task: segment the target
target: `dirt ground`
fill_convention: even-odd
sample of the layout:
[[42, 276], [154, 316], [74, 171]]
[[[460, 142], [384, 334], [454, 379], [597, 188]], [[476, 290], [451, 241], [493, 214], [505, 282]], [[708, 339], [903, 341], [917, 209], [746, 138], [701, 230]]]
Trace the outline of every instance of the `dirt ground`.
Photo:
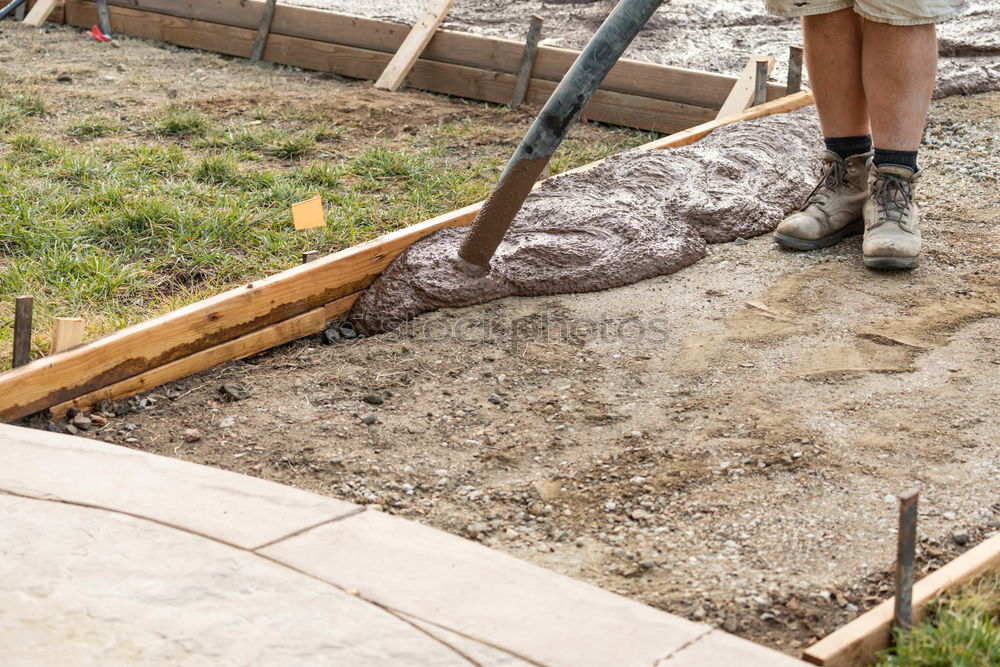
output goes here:
[[[781, 251], [766, 237], [712, 247], [710, 257], [675, 274], [607, 292], [499, 302], [424, 316], [392, 334], [325, 345], [314, 337], [177, 382], [109, 410], [109, 423], [88, 435], [120, 444], [251, 474], [372, 506], [465, 536], [566, 574], [794, 653], [885, 595], [895, 539], [896, 493], [916, 483], [922, 487], [920, 526], [924, 563], [931, 568], [1000, 527], [1000, 433], [993, 409], [1000, 396], [1000, 198], [996, 181], [1000, 168], [1000, 92], [935, 101], [921, 161], [926, 173], [920, 190], [926, 251], [913, 273], [879, 274], [863, 269], [857, 239], [813, 254]], [[35, 80], [54, 86], [59, 69], [77, 67], [65, 89], [66, 117], [173, 95], [215, 106], [232, 97], [234, 114], [267, 91], [282, 90], [275, 102], [343, 106], [343, 114], [374, 118], [397, 114], [416, 130], [452, 113], [483, 119], [481, 107], [414, 93], [382, 95], [363, 85], [329, 80], [329, 95], [314, 97], [316, 76], [282, 68], [254, 69], [227, 59], [168, 48], [123, 65], [117, 54], [71, 66], [81, 36], [71, 31], [31, 36], [36, 53], [60, 56], [34, 69]], [[94, 86], [116, 86], [114, 97], [94, 92]], [[519, 125], [513, 122], [501, 131], [516, 138]], [[475, 150], [510, 150], [500, 143]]]

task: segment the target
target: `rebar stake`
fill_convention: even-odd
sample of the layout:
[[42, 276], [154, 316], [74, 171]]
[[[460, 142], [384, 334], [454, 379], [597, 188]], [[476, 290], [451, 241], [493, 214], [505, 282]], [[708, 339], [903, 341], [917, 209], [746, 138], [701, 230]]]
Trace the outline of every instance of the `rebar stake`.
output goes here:
[[919, 494], [919, 488], [912, 488], [899, 494], [900, 508], [897, 547], [897, 561], [895, 575], [895, 604], [893, 626], [902, 630], [906, 630], [912, 627], [912, 592], [914, 581], [917, 513]]

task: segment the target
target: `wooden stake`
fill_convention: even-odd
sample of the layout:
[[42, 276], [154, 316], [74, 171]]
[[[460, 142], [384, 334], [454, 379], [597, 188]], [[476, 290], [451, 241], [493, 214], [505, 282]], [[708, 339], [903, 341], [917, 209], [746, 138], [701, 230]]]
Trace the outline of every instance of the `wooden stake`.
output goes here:
[[427, 7], [374, 85], [378, 88], [393, 91], [399, 88], [402, 83], [444, 19], [455, 0], [429, 0]]
[[43, 25], [49, 15], [55, 8], [59, 0], [39, 0], [27, 15], [24, 20], [24, 24], [36, 27]]
[[257, 63], [261, 60], [269, 34], [274, 14], [276, 4], [276, 0], [266, 0], [258, 27], [258, 31], [253, 46], [250, 58], [251, 63]]
[[16, 298], [13, 337], [13, 350], [12, 367], [15, 368], [27, 364], [30, 360], [30, 351], [32, 331], [33, 305], [33, 296], [20, 296]]
[[798, 92], [801, 88], [803, 60], [803, 46], [790, 46], [789, 53], [788, 72], [786, 90], [786, 95], [792, 94]]
[[917, 512], [919, 493], [919, 488], [912, 488], [899, 495], [900, 507], [897, 543], [897, 560], [895, 576], [895, 600], [893, 625], [904, 630], [909, 629], [913, 625], [912, 602], [912, 592], [914, 580], [914, 563], [915, 559]]
[[757, 60], [756, 64], [755, 79], [755, 85], [754, 100], [752, 106], [758, 106], [766, 102], [767, 88], [767, 82], [769, 70], [768, 62], [764, 60]]
[[762, 61], [766, 62], [767, 75], [773, 70], [776, 60], [773, 56], [761, 55], [755, 55], [748, 62], [733, 87], [729, 95], [717, 114], [716, 118], [722, 118], [745, 110], [750, 107], [756, 96], [757, 92], [756, 86], [758, 69], [757, 62]]
[[15, 12], [15, 19], [18, 21], [23, 21], [25, 16], [26, 9], [26, 2], [18, 6]]
[[53, 326], [49, 355], [54, 355], [69, 350], [82, 344], [84, 336], [84, 320], [81, 318], [55, 318]]
[[315, 260], [318, 258], [318, 253], [314, 249], [309, 251], [305, 251], [302, 253], [301, 260], [303, 264], [305, 264]]
[[529, 83], [537, 54], [539, 38], [543, 25], [543, 19], [533, 14], [527, 34], [517, 79], [511, 99], [510, 105], [513, 109], [523, 103]]

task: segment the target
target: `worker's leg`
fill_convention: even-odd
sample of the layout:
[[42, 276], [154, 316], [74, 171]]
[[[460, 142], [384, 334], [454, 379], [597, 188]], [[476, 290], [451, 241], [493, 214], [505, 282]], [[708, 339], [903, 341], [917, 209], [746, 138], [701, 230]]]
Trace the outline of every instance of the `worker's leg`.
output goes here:
[[863, 42], [861, 68], [865, 89], [868, 93], [868, 110], [875, 147], [879, 149], [910, 152], [917, 151], [922, 137], [936, 77], [937, 55], [936, 30], [934, 24], [899, 26], [862, 19]]
[[844, 238], [862, 232], [862, 209], [867, 196], [867, 164], [871, 148], [868, 108], [862, 76], [862, 20], [850, 6], [828, 12], [802, 16], [802, 23], [806, 65], [827, 150], [823, 154], [823, 172], [819, 183], [800, 208], [785, 219], [776, 228], [774, 238], [777, 243], [793, 249], [806, 250], [830, 246]]
[[[889, 5], [881, 0], [864, 0], [858, 9], [864, 17], [862, 25], [862, 69], [864, 85], [867, 94], [875, 150], [869, 176], [869, 197], [864, 206], [865, 237], [862, 247], [865, 265], [877, 269], [908, 269], [916, 266], [922, 243], [918, 225], [918, 214], [914, 199], [916, 182], [918, 178], [917, 153], [923, 134], [936, 76], [937, 44], [934, 17], [885, 13]], [[915, 0], [910, 11], [925, 12], [923, 0]], [[951, 8], [957, 11], [960, 3]]]
[[827, 138], [861, 136], [869, 134], [869, 112], [862, 75], [862, 19], [850, 8], [829, 13], [802, 17], [802, 26], [805, 58], [810, 86], [813, 92], [823, 134]]

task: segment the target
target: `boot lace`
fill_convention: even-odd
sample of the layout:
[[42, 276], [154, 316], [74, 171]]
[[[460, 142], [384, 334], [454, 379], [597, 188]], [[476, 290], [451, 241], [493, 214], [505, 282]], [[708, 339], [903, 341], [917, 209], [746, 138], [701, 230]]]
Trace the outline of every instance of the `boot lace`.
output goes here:
[[847, 174], [846, 162], [841, 161], [829, 161], [820, 179], [816, 185], [806, 198], [800, 208], [800, 210], [804, 210], [811, 204], [821, 204], [825, 203], [828, 197], [828, 192], [841, 185], [846, 184]]
[[882, 214], [878, 216], [870, 228], [876, 227], [888, 221], [893, 222], [905, 229], [909, 218], [912, 204], [912, 184], [894, 175], [881, 173], [875, 181], [872, 193], [874, 199]]

